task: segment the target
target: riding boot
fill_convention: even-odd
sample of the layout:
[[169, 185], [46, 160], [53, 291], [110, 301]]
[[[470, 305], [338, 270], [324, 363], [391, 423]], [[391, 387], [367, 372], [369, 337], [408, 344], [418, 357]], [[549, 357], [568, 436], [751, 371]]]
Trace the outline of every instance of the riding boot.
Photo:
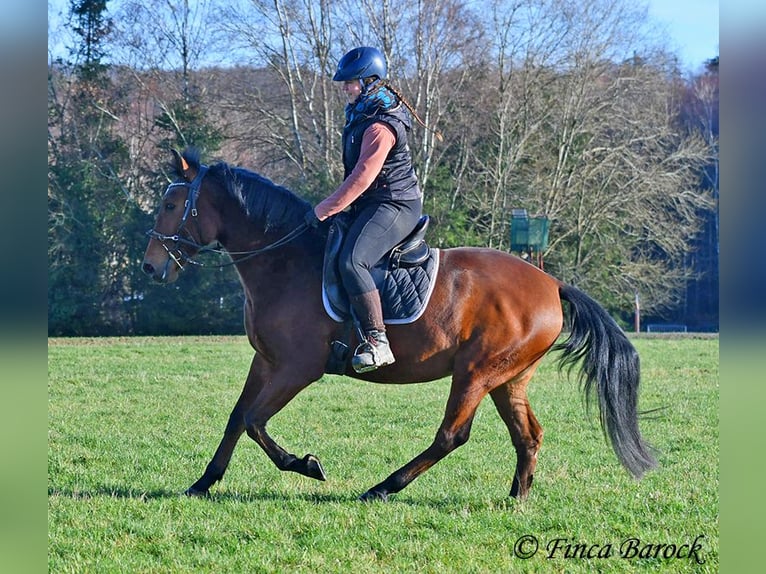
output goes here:
[[350, 297], [350, 302], [360, 324], [364, 339], [358, 346], [352, 359], [352, 366], [357, 373], [362, 373], [374, 370], [380, 367], [392, 364], [395, 360], [386, 335], [379, 292], [374, 290], [363, 294]]

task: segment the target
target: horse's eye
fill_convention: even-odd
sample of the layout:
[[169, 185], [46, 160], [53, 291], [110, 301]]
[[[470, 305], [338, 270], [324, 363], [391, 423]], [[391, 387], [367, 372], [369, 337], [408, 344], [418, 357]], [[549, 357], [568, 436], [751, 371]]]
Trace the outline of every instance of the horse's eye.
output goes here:
[[169, 202], [165, 204], [165, 207], [166, 211], [172, 211], [176, 207], [174, 203], [171, 203]]

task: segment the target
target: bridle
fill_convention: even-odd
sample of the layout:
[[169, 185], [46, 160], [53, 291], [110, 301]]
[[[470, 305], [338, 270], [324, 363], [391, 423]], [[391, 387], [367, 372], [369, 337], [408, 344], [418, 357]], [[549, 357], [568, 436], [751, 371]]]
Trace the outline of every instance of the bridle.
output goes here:
[[[175, 234], [171, 235], [162, 234], [153, 228], [146, 232], [147, 237], [158, 240], [170, 258], [182, 271], [186, 262], [201, 265], [186, 254], [180, 249], [179, 244], [189, 245], [200, 250], [206, 247], [196, 242], [188, 230], [184, 228], [190, 217], [194, 218], [198, 217], [197, 203], [202, 181], [208, 169], [206, 165], [202, 165], [194, 179], [190, 183], [185, 181], [171, 183], [163, 194], [163, 198], [167, 196], [173, 188], [184, 187], [188, 189], [187, 196], [184, 205], [184, 212]], [[182, 230], [192, 239], [187, 239], [181, 236]], [[174, 244], [172, 249], [167, 245], [168, 240]]]
[[[303, 223], [278, 240], [261, 248], [249, 251], [233, 252], [228, 251], [219, 246], [216, 247], [199, 243], [185, 226], [190, 217], [194, 220], [198, 215], [197, 202], [203, 178], [208, 170], [208, 166], [202, 165], [192, 182], [181, 181], [171, 183], [163, 194], [164, 198], [173, 188], [184, 187], [188, 189], [187, 198], [184, 204], [184, 212], [175, 234], [171, 235], [162, 234], [153, 228], [146, 232], [147, 237], [158, 241], [166, 251], [170, 259], [183, 271], [187, 262], [200, 267], [220, 268], [235, 264], [280, 247], [296, 238], [309, 227], [308, 223]], [[232, 260], [226, 263], [214, 265], [206, 265], [194, 259], [182, 251], [178, 245], [188, 245], [198, 250], [198, 254], [207, 253], [225, 254], [232, 256]], [[174, 244], [172, 250], [167, 244], [168, 240]], [[180, 236], [183, 231], [189, 238]]]

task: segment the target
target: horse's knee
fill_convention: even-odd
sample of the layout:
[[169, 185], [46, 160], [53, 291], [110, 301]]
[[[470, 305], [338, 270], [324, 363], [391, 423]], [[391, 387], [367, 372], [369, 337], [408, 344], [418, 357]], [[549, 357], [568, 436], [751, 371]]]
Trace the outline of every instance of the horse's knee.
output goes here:
[[542, 438], [540, 435], [539, 439], [533, 439], [521, 441], [515, 445], [514, 444], [519, 464], [536, 464], [538, 453], [542, 443]]
[[527, 450], [533, 453], [537, 453], [542, 445], [542, 440], [543, 436], [541, 431], [540, 433], [527, 442]]
[[244, 429], [250, 439], [261, 445], [263, 437], [265, 429], [265, 425], [259, 423], [249, 417], [245, 417], [243, 421], [243, 425]]

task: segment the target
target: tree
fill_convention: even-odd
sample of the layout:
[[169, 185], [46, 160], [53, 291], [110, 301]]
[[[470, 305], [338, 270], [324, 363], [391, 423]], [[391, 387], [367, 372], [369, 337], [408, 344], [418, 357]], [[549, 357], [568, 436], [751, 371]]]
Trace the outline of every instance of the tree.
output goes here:
[[473, 98], [480, 106], [466, 103], [460, 112], [462, 130], [472, 125], [461, 145], [463, 153], [461, 177], [471, 182], [462, 186], [460, 202], [467, 206], [472, 225], [478, 229], [485, 245], [500, 248], [508, 244], [508, 223], [511, 209], [518, 206], [535, 200], [528, 196], [520, 170], [530, 154], [530, 142], [552, 110], [545, 100], [546, 85], [555, 74], [550, 72], [558, 66], [556, 49], [567, 29], [559, 25], [560, 19], [553, 3], [534, 0], [499, 0], [490, 3], [489, 9], [482, 16], [487, 30], [488, 48], [472, 69], [471, 85], [474, 91]]
[[646, 13], [626, 0], [589, 0], [572, 4], [563, 0], [406, 1], [260, 0], [187, 2], [119, 0], [115, 26], [100, 3], [76, 2], [82, 13], [71, 24], [82, 32], [73, 46], [73, 61], [54, 63], [49, 70], [49, 241], [51, 325], [71, 333], [94, 332], [115, 321], [124, 332], [182, 332], [187, 328], [241, 333], [241, 293], [234, 272], [195, 270], [166, 292], [151, 290], [139, 267], [155, 204], [172, 177], [165, 169], [168, 148], [196, 144], [208, 162], [218, 158], [254, 169], [316, 202], [335, 188], [342, 175], [339, 141], [344, 102], [331, 80], [338, 59], [352, 46], [376, 45], [386, 53], [392, 81], [417, 109], [429, 129], [416, 125], [410, 143], [433, 223], [428, 239], [437, 246], [484, 245], [508, 250], [510, 210], [519, 207], [550, 217], [552, 227], [545, 269], [590, 291], [613, 311], [630, 312], [637, 291], [645, 313], [661, 314], [680, 304], [684, 282], [714, 263], [701, 244], [717, 246], [717, 234], [697, 235], [701, 224], [716, 226], [713, 192], [701, 180], [717, 181], [717, 96], [712, 77], [685, 82], [667, 54], [653, 48], [643, 35]]
[[701, 210], [698, 216], [702, 224], [702, 232], [692, 240], [692, 248], [687, 257], [687, 267], [693, 274], [688, 282], [683, 301], [672, 311], [670, 320], [677, 323], [689, 324], [691, 328], [709, 330], [718, 328], [719, 256], [719, 217], [718, 213], [719, 171], [718, 153], [719, 123], [718, 111], [719, 105], [718, 70], [720, 60], [716, 57], [708, 61], [703, 72], [692, 77], [679, 88], [684, 94], [680, 119], [682, 128], [691, 133], [699, 134], [710, 152], [710, 158], [699, 174], [699, 188], [710, 190], [712, 201], [716, 203], [712, 209]]
[[330, 82], [335, 63], [331, 53], [334, 35], [339, 28], [332, 2], [303, 0], [296, 2], [252, 0], [241, 4], [233, 4], [222, 11], [221, 26], [229, 38], [237, 38], [236, 46], [249, 56], [247, 60], [263, 70], [255, 81], [238, 82], [239, 91], [244, 95], [231, 105], [238, 115], [239, 134], [234, 136], [248, 141], [252, 153], [253, 146], [262, 150], [260, 157], [254, 157], [250, 165], [257, 166], [269, 165], [271, 178], [281, 179], [297, 190], [306, 192], [315, 199], [321, 197], [339, 178], [342, 172], [335, 149], [338, 110], [342, 110], [339, 95]]
[[102, 61], [105, 54], [104, 44], [112, 30], [112, 21], [105, 16], [107, 0], [71, 0], [71, 15], [73, 22], [73, 30], [82, 40], [80, 44], [74, 47], [74, 51], [81, 63], [76, 70], [82, 81], [99, 84], [105, 81], [108, 67]]
[[[152, 149], [140, 157], [142, 177], [136, 181], [136, 191], [140, 198], [140, 205], [147, 216], [153, 213], [161, 194], [172, 179], [167, 170], [169, 151], [194, 146], [203, 152], [204, 157], [211, 158], [219, 149], [225, 138], [225, 131], [210, 113], [208, 78], [215, 72], [199, 70], [203, 55], [216, 51], [215, 37], [208, 37], [212, 16], [217, 8], [214, 2], [172, 2], [165, 0], [148, 2], [124, 2], [120, 12], [122, 52], [131, 62], [141, 64], [129, 69], [132, 82], [141, 89], [141, 98], [152, 102], [152, 109], [143, 122], [135, 121], [131, 124], [148, 130], [148, 137], [137, 132], [133, 140], [147, 141]], [[184, 297], [180, 297], [177, 289], [152, 289], [146, 277], [135, 277], [131, 303], [138, 331], [145, 334], [168, 333], [180, 334], [202, 328], [207, 333], [243, 332], [241, 313], [243, 301], [241, 288], [234, 268], [226, 265], [212, 272], [206, 269], [200, 273], [186, 274], [183, 278]], [[132, 237], [141, 238], [132, 269], [138, 270], [146, 242], [145, 235], [133, 232]], [[134, 110], [143, 118], [144, 106], [135, 106]]]
[[678, 299], [687, 276], [682, 263], [699, 224], [698, 211], [710, 208], [709, 195], [696, 190], [694, 173], [709, 155], [697, 137], [680, 133], [673, 125], [679, 106], [670, 59], [654, 52], [650, 61], [626, 56], [641, 49], [644, 13], [623, 0], [591, 0], [575, 4], [553, 0], [499, 1], [493, 5], [490, 37], [495, 38], [494, 63], [487, 62], [481, 72], [485, 82], [477, 95], [486, 111], [468, 110], [481, 122], [476, 139], [464, 145], [468, 166], [463, 173], [474, 185], [464, 185], [460, 202], [466, 205], [488, 246], [507, 247], [510, 209], [520, 207], [548, 217], [552, 223], [545, 268], [591, 292], [611, 308], [630, 310], [637, 290], [647, 309], [665, 309]]
[[120, 272], [128, 255], [122, 237], [114, 233], [104, 233], [104, 229], [119, 229], [132, 216], [134, 206], [121, 183], [119, 170], [125, 158], [125, 145], [114, 129], [122, 102], [115, 96], [109, 76], [109, 66], [103, 62], [105, 41], [111, 30], [111, 22], [105, 15], [106, 1], [84, 0], [71, 2], [72, 28], [81, 42], [72, 48], [74, 63], [66, 65], [60, 62], [60, 70], [72, 70], [68, 76], [49, 69], [49, 330], [54, 333], [76, 335], [104, 333], [111, 324], [121, 322], [120, 310], [125, 290], [125, 283]]

